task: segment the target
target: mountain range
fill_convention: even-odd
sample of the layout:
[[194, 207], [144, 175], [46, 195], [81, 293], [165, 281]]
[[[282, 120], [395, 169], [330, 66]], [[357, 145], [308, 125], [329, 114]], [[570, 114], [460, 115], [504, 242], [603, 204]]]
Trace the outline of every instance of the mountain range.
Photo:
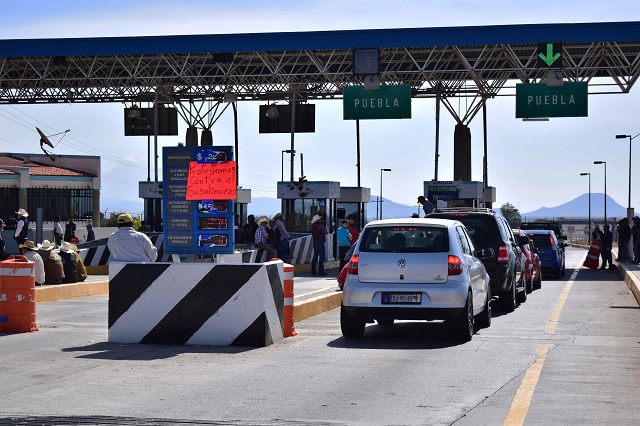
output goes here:
[[[542, 207], [533, 211], [521, 214], [523, 220], [532, 220], [545, 218], [550, 219], [565, 217], [572, 218], [586, 218], [589, 214], [589, 194], [585, 193], [563, 204], [552, 207]], [[248, 212], [257, 216], [266, 216], [271, 217], [281, 211], [281, 200], [264, 197], [254, 197], [248, 208]], [[411, 206], [403, 204], [384, 198], [383, 203], [383, 215], [384, 219], [391, 218], [410, 217], [414, 213], [418, 213], [423, 216], [421, 206]], [[591, 215], [593, 219], [604, 216], [604, 193], [591, 193]], [[607, 196], [607, 214], [610, 218], [619, 217], [626, 217], [626, 209], [609, 196]], [[376, 200], [367, 203], [367, 220], [376, 220]], [[499, 212], [500, 206], [494, 206], [494, 210]]]
[[[589, 214], [589, 194], [583, 194], [563, 204], [552, 207], [542, 207], [533, 211], [521, 214], [523, 220], [533, 220], [543, 218], [551, 219], [565, 217], [575, 217], [586, 218]], [[267, 197], [253, 197], [247, 209], [249, 214], [253, 214], [257, 217], [262, 216], [272, 217], [281, 210], [281, 200]], [[144, 211], [142, 200], [124, 200], [104, 198], [101, 201], [101, 211], [106, 212], [129, 212], [136, 215]], [[383, 203], [383, 218], [391, 218], [410, 217], [414, 213], [419, 213], [423, 216], [421, 206], [411, 206], [403, 204], [384, 198]], [[604, 211], [604, 193], [591, 193], [591, 218], [602, 218]], [[626, 209], [609, 196], [607, 196], [607, 213], [610, 218], [626, 216]], [[376, 219], [376, 200], [367, 203], [367, 219], [371, 221]], [[499, 212], [500, 206], [494, 206], [494, 210]]]

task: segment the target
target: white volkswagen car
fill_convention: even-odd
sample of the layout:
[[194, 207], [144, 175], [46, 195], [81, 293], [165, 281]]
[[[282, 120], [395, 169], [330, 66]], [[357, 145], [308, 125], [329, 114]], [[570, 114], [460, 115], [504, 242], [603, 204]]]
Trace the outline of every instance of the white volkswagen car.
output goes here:
[[349, 338], [361, 337], [364, 333], [366, 323], [375, 320], [382, 325], [390, 325], [395, 320], [444, 320], [450, 322], [457, 337], [465, 341], [471, 340], [476, 327], [489, 327], [491, 322], [491, 309], [490, 278], [479, 258], [491, 255], [490, 249], [477, 252], [465, 226], [459, 221], [444, 219], [415, 218], [411, 219], [392, 219], [370, 222], [365, 227], [347, 267], [347, 276], [344, 284], [341, 311], [341, 327], [343, 335]]

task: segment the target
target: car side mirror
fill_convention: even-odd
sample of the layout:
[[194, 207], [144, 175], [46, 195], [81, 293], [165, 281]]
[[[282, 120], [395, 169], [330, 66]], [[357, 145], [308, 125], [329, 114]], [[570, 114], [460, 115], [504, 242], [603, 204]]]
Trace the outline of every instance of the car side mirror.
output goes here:
[[528, 236], [518, 235], [517, 238], [518, 244], [522, 246], [523, 245], [528, 245], [530, 241], [530, 239]]
[[495, 255], [495, 251], [491, 248], [482, 248], [484, 249], [476, 250], [475, 254], [478, 259], [481, 259], [493, 257]]
[[567, 240], [567, 236], [565, 235], [563, 235], [558, 238], [561, 240]]

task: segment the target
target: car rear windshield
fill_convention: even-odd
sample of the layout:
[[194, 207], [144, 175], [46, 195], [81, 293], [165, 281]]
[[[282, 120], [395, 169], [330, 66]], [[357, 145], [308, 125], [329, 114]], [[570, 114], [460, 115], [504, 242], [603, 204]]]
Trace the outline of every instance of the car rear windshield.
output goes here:
[[463, 223], [476, 244], [482, 246], [489, 244], [500, 242], [501, 236], [500, 231], [496, 222], [496, 218], [486, 214], [449, 213], [445, 214], [438, 214], [430, 215], [429, 217], [445, 218], [459, 221]]
[[538, 247], [548, 247], [552, 245], [551, 240], [551, 238], [549, 234], [528, 234], [529, 238], [533, 240], [535, 246]]
[[359, 248], [360, 252], [413, 252], [418, 253], [449, 252], [449, 244], [447, 227], [426, 226], [378, 226], [365, 229]]

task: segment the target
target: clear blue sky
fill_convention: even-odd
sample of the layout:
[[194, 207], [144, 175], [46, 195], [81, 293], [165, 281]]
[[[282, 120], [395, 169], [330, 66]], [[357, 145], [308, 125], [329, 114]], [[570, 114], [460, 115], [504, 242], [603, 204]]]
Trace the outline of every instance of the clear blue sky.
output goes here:
[[[102, 2], [70, 1], [5, 2], [0, 19], [0, 39], [126, 36], [332, 30], [343, 29], [387, 28], [577, 22], [640, 21], [640, 10], [636, 1], [621, 1], [606, 9], [594, 1], [537, 2], [493, 1], [304, 1], [247, 1], [225, 2], [201, 1], [116, 1]], [[515, 97], [501, 97], [488, 101], [489, 183], [497, 188], [497, 207], [509, 201], [523, 213], [564, 203], [588, 191], [588, 178], [579, 176], [579, 172], [592, 172], [592, 192], [603, 192], [604, 168], [593, 164], [594, 160], [607, 161], [607, 191], [620, 205], [627, 205], [628, 177], [628, 140], [615, 140], [615, 134], [640, 134], [640, 87], [633, 87], [630, 94], [600, 95], [589, 97], [589, 117], [552, 119], [548, 122], [523, 122], [515, 117]], [[137, 182], [147, 180], [147, 138], [123, 136], [122, 105], [71, 105], [0, 106], [0, 152], [38, 152], [36, 125], [50, 134], [70, 128], [71, 132], [56, 148], [55, 153], [102, 155], [103, 197], [137, 199]], [[432, 179], [434, 170], [435, 101], [414, 100], [412, 120], [365, 121], [361, 123], [362, 162], [362, 184], [378, 194], [381, 167], [393, 169], [384, 176], [384, 196], [394, 201], [413, 205], [423, 188], [423, 181]], [[309, 180], [336, 180], [347, 186], [356, 186], [355, 122], [342, 120], [342, 101], [317, 101], [316, 133], [296, 135], [296, 149], [304, 154], [304, 171]], [[257, 133], [258, 101], [239, 104], [241, 186], [252, 189], [253, 197], [275, 197], [275, 183], [281, 176], [281, 150], [289, 148], [289, 135], [261, 135]], [[453, 179], [453, 120], [443, 107], [441, 127], [440, 181]], [[472, 122], [472, 179], [482, 181], [482, 122], [480, 114]], [[230, 111], [213, 127], [214, 145], [233, 145], [233, 125]], [[640, 211], [640, 171], [634, 174], [632, 204]], [[186, 126], [182, 123], [179, 137], [161, 137], [161, 145], [172, 146], [183, 140]], [[635, 147], [632, 162], [640, 170], [640, 146]], [[294, 168], [299, 176], [299, 161]], [[285, 177], [289, 167], [285, 159]]]

